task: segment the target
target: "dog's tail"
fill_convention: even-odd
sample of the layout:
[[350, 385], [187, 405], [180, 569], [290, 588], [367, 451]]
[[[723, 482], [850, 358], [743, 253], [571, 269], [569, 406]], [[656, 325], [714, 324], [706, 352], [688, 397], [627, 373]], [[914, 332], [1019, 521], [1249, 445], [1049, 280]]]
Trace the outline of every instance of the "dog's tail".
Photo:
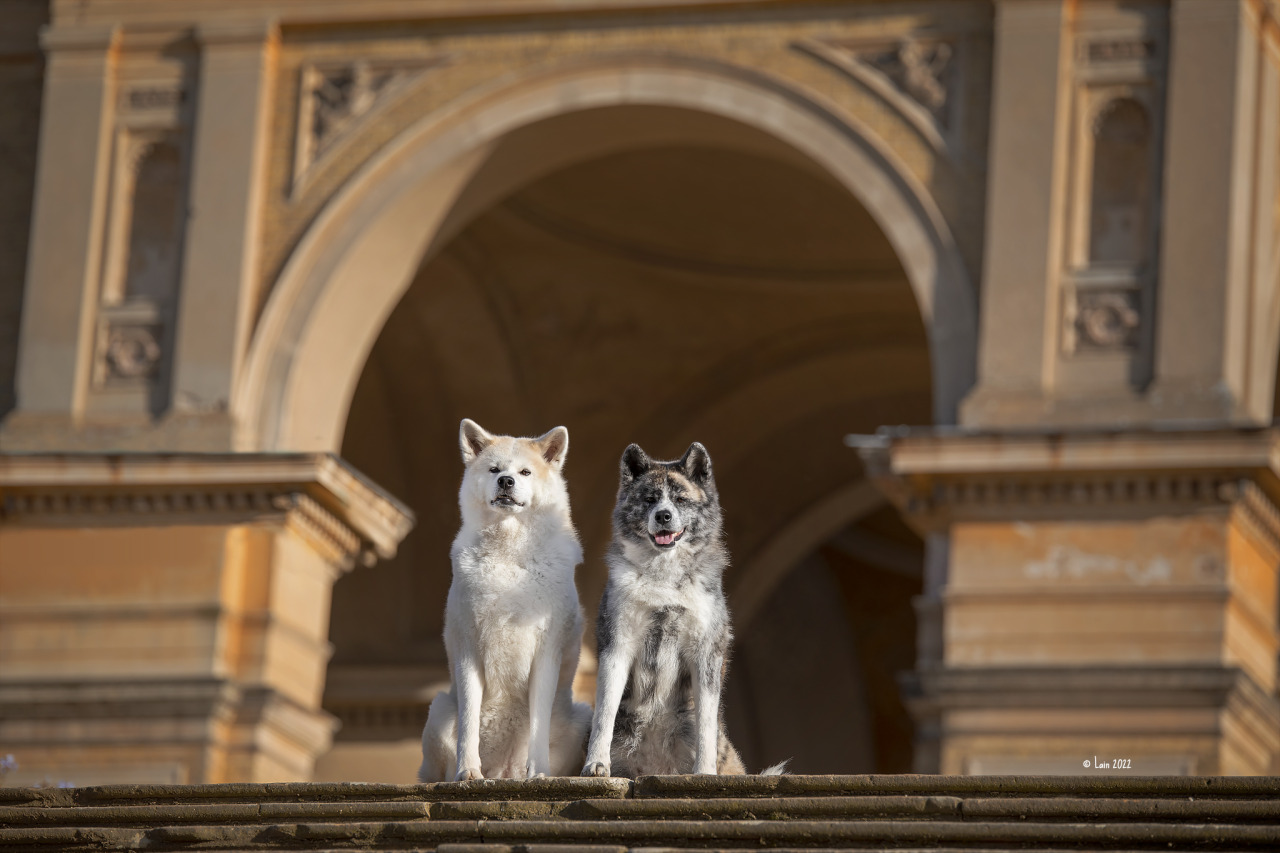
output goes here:
[[791, 759], [789, 758], [762, 770], [759, 775], [764, 776], [774, 776], [789, 775], [786, 770], [787, 765]]

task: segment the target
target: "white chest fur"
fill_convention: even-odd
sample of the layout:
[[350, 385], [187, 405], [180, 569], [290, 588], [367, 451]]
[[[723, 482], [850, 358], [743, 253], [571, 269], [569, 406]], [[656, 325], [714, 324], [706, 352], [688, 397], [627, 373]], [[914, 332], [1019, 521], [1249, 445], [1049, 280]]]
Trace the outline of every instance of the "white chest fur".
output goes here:
[[567, 631], [578, 610], [573, 574], [581, 553], [575, 538], [512, 526], [469, 531], [464, 528], [453, 546], [453, 576], [446, 613], [445, 640], [451, 659], [465, 647], [479, 652], [486, 706], [527, 694], [529, 675], [539, 643]]

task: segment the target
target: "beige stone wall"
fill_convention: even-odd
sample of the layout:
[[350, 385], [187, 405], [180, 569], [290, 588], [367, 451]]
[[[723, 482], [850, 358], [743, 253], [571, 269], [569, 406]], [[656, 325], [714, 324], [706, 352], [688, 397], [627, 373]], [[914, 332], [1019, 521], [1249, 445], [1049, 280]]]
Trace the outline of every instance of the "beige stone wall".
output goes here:
[[1128, 661], [1150, 663], [1222, 661], [1226, 649], [1227, 547], [1227, 516], [1222, 512], [1195, 518], [1158, 518], [1144, 521], [959, 524], [952, 529], [951, 571], [946, 592], [945, 660], [949, 665], [1091, 664]]

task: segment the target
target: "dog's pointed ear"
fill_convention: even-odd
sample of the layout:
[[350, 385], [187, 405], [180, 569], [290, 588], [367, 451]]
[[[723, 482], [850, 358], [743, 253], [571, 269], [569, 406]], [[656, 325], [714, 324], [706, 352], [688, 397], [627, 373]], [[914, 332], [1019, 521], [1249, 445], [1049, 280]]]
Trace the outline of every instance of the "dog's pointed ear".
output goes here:
[[633, 443], [628, 446], [624, 451], [621, 458], [621, 477], [623, 483], [630, 483], [652, 467], [652, 460], [638, 445]]
[[563, 426], [557, 426], [535, 440], [539, 446], [541, 454], [545, 461], [557, 470], [562, 468], [566, 459], [569, 440], [569, 436], [567, 428]]
[[487, 447], [494, 441], [493, 436], [486, 431], [475, 422], [465, 418], [461, 421], [459, 439], [464, 466], [472, 461]]
[[704, 484], [711, 480], [713, 475], [711, 461], [708, 451], [700, 442], [693, 442], [677, 463], [677, 467], [680, 469], [696, 483]]

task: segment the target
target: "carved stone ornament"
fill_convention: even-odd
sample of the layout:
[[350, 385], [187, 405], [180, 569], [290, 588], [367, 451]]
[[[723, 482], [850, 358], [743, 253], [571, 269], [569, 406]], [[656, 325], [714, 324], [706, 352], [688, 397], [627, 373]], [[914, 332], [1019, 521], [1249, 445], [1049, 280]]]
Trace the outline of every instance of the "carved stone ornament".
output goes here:
[[121, 105], [123, 109], [132, 112], [172, 111], [178, 109], [186, 102], [187, 94], [183, 87], [171, 85], [143, 85], [125, 89], [121, 96]]
[[1078, 53], [1080, 59], [1091, 64], [1142, 61], [1154, 58], [1157, 54], [1157, 46], [1155, 40], [1136, 38], [1087, 41], [1080, 45]]
[[157, 339], [157, 330], [151, 326], [119, 326], [111, 329], [108, 334], [104, 355], [109, 377], [130, 380], [150, 377], [154, 374], [160, 360], [161, 348]]
[[377, 107], [390, 101], [426, 71], [443, 63], [444, 59], [437, 57], [423, 60], [383, 61], [360, 60], [344, 64], [325, 64], [306, 66], [302, 72], [299, 112], [298, 140], [294, 173], [295, 190], [308, 169]]
[[319, 154], [345, 127], [369, 111], [383, 93], [408, 74], [407, 70], [390, 68], [376, 69], [367, 62], [361, 61], [345, 67], [333, 69], [316, 69], [310, 82], [310, 90], [306, 95], [312, 102], [310, 131], [315, 153]]
[[867, 42], [805, 38], [794, 43], [794, 48], [841, 72], [881, 97], [915, 127], [928, 142], [941, 152], [957, 153], [960, 137], [957, 131], [961, 119], [954, 91], [960, 70], [960, 52], [955, 39], [909, 34], [894, 40]]
[[891, 49], [861, 54], [857, 57], [886, 77], [898, 88], [924, 107], [943, 128], [949, 125], [948, 109], [950, 74], [954, 52], [952, 45], [945, 42], [926, 43], [908, 36]]
[[1075, 315], [1075, 325], [1078, 347], [1083, 348], [1108, 349], [1125, 348], [1136, 344], [1136, 333], [1141, 323], [1141, 318], [1134, 304], [1135, 294], [1119, 292], [1090, 293], [1086, 291], [1078, 293]]

